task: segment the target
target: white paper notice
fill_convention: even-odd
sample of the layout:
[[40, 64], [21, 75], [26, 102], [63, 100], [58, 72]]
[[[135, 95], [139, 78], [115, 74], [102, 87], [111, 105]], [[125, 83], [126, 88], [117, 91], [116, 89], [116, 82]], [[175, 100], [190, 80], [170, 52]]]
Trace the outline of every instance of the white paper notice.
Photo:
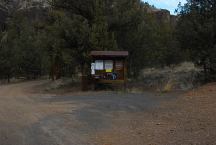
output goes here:
[[112, 70], [113, 68], [113, 61], [111, 60], [106, 60], [105, 63], [105, 69], [108, 70]]
[[104, 70], [104, 64], [103, 60], [96, 60], [95, 63], [95, 70]]
[[94, 75], [95, 75], [95, 63], [92, 63], [91, 66], [91, 74]]

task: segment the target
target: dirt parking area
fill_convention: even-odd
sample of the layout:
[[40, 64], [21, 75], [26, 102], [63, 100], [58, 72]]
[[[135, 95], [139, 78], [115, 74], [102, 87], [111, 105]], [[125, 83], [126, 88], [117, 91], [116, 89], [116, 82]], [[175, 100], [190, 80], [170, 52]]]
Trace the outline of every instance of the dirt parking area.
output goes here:
[[35, 81], [9, 85], [0, 86], [0, 145], [194, 145], [212, 145], [216, 144], [216, 108], [216, 84], [210, 84], [186, 93], [168, 93], [164, 94], [148, 92], [142, 93], [103, 92], [68, 93], [64, 92], [60, 93], [44, 93], [42, 86], [49, 81]]

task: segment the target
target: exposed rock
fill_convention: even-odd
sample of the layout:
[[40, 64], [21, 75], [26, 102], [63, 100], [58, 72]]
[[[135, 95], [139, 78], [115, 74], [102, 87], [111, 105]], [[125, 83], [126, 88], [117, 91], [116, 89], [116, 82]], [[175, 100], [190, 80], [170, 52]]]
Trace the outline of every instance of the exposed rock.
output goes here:
[[29, 1], [25, 0], [20, 0], [19, 4], [19, 8], [22, 9], [29, 9], [37, 7], [40, 7], [44, 8], [49, 7], [48, 1], [46, 0], [27, 0]]
[[171, 12], [165, 9], [159, 9], [152, 6], [147, 5], [147, 6], [144, 7], [147, 13], [152, 14], [157, 18], [158, 22], [158, 23], [162, 24], [160, 23], [170, 23], [172, 27], [176, 26], [177, 18], [175, 15], [171, 15], [170, 13]]
[[0, 7], [3, 7], [9, 9], [26, 9], [34, 7], [46, 7], [50, 6], [48, 4], [48, 0], [11, 0], [3, 1], [5, 0], [0, 0]]
[[25, 13], [25, 17], [26, 15], [30, 20], [41, 19], [42, 19], [47, 16], [45, 16], [47, 11], [47, 7], [49, 7], [48, 0], [11, 0], [3, 1], [5, 0], [0, 0], [0, 29], [1, 31], [4, 30], [5, 26], [5, 23], [7, 19], [10, 14], [16, 11], [17, 12]]

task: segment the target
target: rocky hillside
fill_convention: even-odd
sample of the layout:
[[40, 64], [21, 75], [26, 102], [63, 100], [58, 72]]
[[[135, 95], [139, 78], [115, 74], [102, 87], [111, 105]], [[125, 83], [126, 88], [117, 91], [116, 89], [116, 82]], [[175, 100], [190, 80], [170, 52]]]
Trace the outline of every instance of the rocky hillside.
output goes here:
[[0, 7], [3, 7], [9, 9], [19, 9], [28, 8], [41, 6], [42, 7], [46, 7], [48, 6], [47, 1], [48, 0], [0, 0]]
[[175, 15], [171, 15], [170, 11], [169, 11], [165, 9], [159, 9], [154, 7], [147, 4], [144, 8], [145, 8], [146, 12], [151, 14], [157, 17], [158, 22], [161, 23], [169, 23], [173, 26], [175, 26], [177, 21], [177, 17]]
[[[19, 9], [28, 9], [34, 7], [49, 7], [48, 0], [0, 0], [0, 10], [2, 10], [14, 8]], [[149, 5], [150, 4], [145, 4], [144, 7], [148, 13], [154, 14], [159, 18], [157, 19], [162, 21], [169, 22], [173, 22], [177, 19], [176, 18], [173, 14], [172, 16], [169, 11], [165, 9], [159, 9]]]
[[35, 17], [35, 15], [41, 15], [41, 13], [43, 13], [45, 8], [49, 6], [47, 0], [0, 0], [0, 30], [3, 30], [5, 26], [5, 22], [8, 16], [11, 13], [18, 10], [23, 12], [23, 11], [27, 12], [27, 16], [30, 16], [33, 20]]
[[34, 7], [48, 7], [48, 5], [47, 0], [27, 0], [29, 1], [25, 0], [20, 0], [19, 3], [19, 8], [22, 9], [28, 9]]
[[[35, 14], [36, 13], [43, 13], [37, 10], [39, 9], [43, 9], [49, 7], [48, 0], [0, 0], [0, 29], [3, 29], [4, 27], [4, 23], [9, 13], [14, 11], [15, 10], [27, 11], [30, 13], [27, 15], [31, 15], [31, 13]], [[176, 16], [172, 15], [171, 15], [169, 11], [164, 9], [158, 9], [147, 4], [143, 7], [146, 9], [146, 12], [152, 14], [157, 17], [158, 23], [169, 23], [173, 26], [177, 25], [176, 24]]]

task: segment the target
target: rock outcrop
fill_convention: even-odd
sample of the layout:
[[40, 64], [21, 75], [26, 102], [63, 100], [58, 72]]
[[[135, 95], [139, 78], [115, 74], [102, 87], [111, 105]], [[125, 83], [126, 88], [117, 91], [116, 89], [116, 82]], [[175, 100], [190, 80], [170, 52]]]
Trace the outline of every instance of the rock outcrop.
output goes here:
[[3, 1], [5, 0], [0, 0], [0, 6], [3, 7], [7, 8], [8, 9], [28, 9], [34, 7], [46, 7], [50, 6], [48, 4], [48, 0], [11, 0]]
[[21, 9], [29, 9], [37, 7], [44, 8], [48, 7], [49, 5], [47, 0], [27, 0], [29, 1], [25, 0], [20, 0], [18, 7]]
[[158, 23], [162, 24], [166, 23], [167, 25], [168, 23], [172, 25], [170, 26], [174, 26], [172, 27], [176, 26], [177, 18], [175, 15], [171, 15], [170, 13], [171, 12], [165, 9], [158, 9], [154, 7], [148, 5], [148, 6], [145, 7], [147, 13], [152, 14], [157, 18]]
[[5, 23], [7, 19], [10, 14], [16, 11], [18, 12], [25, 13], [25, 16], [29, 17], [32, 21], [33, 20], [37, 18], [43, 18], [43, 16], [46, 12], [47, 7], [49, 7], [48, 1], [46, 0], [11, 0], [3, 1], [5, 0], [0, 0], [0, 31], [4, 30], [5, 26]]

